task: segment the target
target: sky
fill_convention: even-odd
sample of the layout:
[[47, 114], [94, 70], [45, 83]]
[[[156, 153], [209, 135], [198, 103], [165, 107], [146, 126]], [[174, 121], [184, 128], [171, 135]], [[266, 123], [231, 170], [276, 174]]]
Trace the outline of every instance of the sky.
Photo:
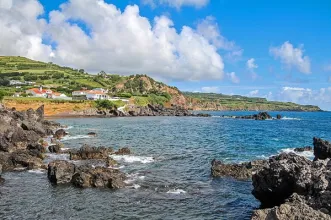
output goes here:
[[183, 91], [235, 94], [257, 97], [264, 97], [269, 100], [288, 101], [303, 104], [315, 104], [326, 110], [331, 110], [331, 0], [293, 0], [289, 1], [281, 0], [274, 1], [256, 0], [251, 1], [241, 0], [70, 0], [0, 0], [0, 55], [17, 55], [76, 68], [82, 68], [91, 73], [106, 72], [126, 75], [137, 74], [146, 74], [170, 85], [176, 86]]

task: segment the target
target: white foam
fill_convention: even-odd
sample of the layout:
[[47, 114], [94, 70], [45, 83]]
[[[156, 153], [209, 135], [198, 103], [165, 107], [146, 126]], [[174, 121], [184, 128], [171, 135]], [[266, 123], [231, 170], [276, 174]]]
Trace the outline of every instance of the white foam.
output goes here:
[[49, 159], [54, 160], [69, 160], [70, 155], [68, 154], [54, 154], [46, 153], [46, 155]]
[[152, 157], [141, 156], [125, 155], [110, 155], [114, 160], [119, 161], [123, 161], [127, 163], [144, 163], [142, 164], [150, 163], [154, 162], [154, 158]]
[[305, 157], [310, 159], [314, 158], [314, 154], [313, 151], [308, 151], [298, 152], [294, 151], [294, 148], [285, 148], [287, 149], [282, 149], [281, 152], [289, 153], [293, 152], [292, 153], [298, 154], [297, 155]]
[[59, 150], [64, 151], [70, 150], [70, 148], [62, 148]]
[[300, 118], [286, 117], [285, 115], [282, 119], [281, 117], [281, 120], [302, 120]]
[[29, 173], [42, 174], [43, 174], [47, 171], [45, 170], [40, 169], [37, 169], [33, 170], [28, 170]]
[[66, 130], [69, 130], [73, 128], [73, 126], [66, 126], [68, 127], [62, 129]]
[[173, 189], [171, 190], [170, 190], [166, 193], [171, 194], [178, 194], [176, 195], [182, 194], [186, 194], [186, 191], [185, 191], [181, 189]]
[[80, 135], [72, 136], [68, 135], [64, 137], [60, 140], [65, 141], [79, 139], [87, 139], [92, 137], [88, 135]]
[[144, 180], [145, 176], [139, 176], [139, 173], [135, 173], [127, 175], [127, 179], [124, 181], [126, 184], [131, 184], [137, 181], [138, 180]]

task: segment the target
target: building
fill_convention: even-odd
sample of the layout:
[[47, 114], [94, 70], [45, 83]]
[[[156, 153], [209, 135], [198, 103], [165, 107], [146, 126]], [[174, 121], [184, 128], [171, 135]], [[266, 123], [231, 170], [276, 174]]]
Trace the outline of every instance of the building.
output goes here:
[[26, 90], [26, 94], [34, 97], [39, 97], [46, 98], [51, 97], [51, 96], [53, 92], [52, 90], [48, 89], [43, 89], [41, 85], [39, 88], [34, 88]]
[[73, 91], [72, 94], [73, 100], [109, 100], [110, 98], [107, 94], [108, 92], [109, 91], [101, 88], [97, 88], [92, 90], [87, 90], [83, 89], [78, 91]]
[[26, 94], [35, 97], [47, 98], [54, 99], [64, 99], [68, 100], [72, 98], [66, 96], [66, 95], [61, 93], [55, 92], [49, 89], [43, 89], [41, 85], [39, 88], [33, 88], [26, 91]]
[[87, 100], [108, 100], [109, 98], [109, 96], [105, 93], [101, 91], [91, 90], [87, 92], [86, 95]]

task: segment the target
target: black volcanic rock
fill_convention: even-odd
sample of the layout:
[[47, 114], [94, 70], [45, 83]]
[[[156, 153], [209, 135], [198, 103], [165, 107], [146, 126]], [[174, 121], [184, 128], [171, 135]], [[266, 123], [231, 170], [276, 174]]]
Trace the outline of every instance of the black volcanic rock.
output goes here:
[[262, 169], [253, 175], [252, 179], [254, 188], [252, 194], [261, 202], [263, 206], [270, 207], [276, 206], [281, 204], [294, 193], [298, 193], [300, 195], [306, 195], [309, 191], [311, 184], [311, 179], [312, 175], [311, 168], [312, 162], [304, 157], [299, 156], [293, 153], [286, 154], [285, 152], [281, 154], [270, 158], [267, 165]]
[[323, 159], [331, 158], [331, 143], [325, 140], [323, 140], [319, 138], [314, 137], [313, 141], [314, 149], [315, 160], [320, 159], [325, 160]]
[[307, 146], [303, 147], [295, 148], [294, 151], [297, 152], [311, 151], [314, 149], [310, 146]]

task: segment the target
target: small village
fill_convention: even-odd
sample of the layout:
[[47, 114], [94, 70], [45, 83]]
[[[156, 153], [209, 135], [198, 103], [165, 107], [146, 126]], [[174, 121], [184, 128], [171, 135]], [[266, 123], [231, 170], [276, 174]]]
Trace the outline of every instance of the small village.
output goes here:
[[[43, 86], [38, 87], [40, 88], [32, 88], [25, 91], [25, 93], [28, 97], [45, 98], [49, 99], [70, 100], [103, 100], [116, 101], [120, 100], [127, 103], [130, 100], [117, 97], [112, 97], [108, 95], [108, 89], [99, 88], [95, 88], [91, 90], [89, 90], [86, 88], [82, 88], [81, 90], [75, 91], [72, 92], [72, 97], [67, 96], [66, 94], [57, 92], [47, 88], [43, 88]], [[14, 94], [15, 97], [20, 97], [21, 94], [15, 93], [17, 94]]]

